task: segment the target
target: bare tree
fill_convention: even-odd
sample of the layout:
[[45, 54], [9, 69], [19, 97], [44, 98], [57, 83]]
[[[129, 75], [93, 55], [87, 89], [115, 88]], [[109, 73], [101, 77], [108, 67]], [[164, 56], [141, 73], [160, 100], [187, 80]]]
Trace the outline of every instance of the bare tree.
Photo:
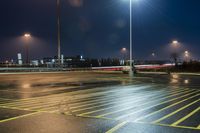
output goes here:
[[171, 58], [174, 60], [175, 66], [178, 66], [178, 60], [179, 54], [175, 52], [171, 54]]

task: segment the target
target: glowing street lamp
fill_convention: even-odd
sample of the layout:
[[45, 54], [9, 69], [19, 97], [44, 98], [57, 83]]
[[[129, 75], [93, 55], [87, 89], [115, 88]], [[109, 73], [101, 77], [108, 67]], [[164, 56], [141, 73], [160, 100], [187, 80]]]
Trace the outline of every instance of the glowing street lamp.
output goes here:
[[[29, 45], [27, 43], [25, 47], [26, 47], [26, 64], [29, 64]], [[25, 39], [30, 39], [31, 38], [31, 34], [27, 33], [25, 34], [24, 35]]]
[[177, 40], [173, 40], [170, 45], [171, 45], [172, 50], [173, 50], [171, 54], [172, 59], [173, 58], [176, 65], [177, 67], [178, 63], [179, 52], [178, 48], [180, 48], [180, 44]]
[[175, 40], [171, 43], [176, 44], [178, 44], [178, 42], [179, 41]]
[[124, 54], [127, 50], [126, 48], [122, 48], [121, 50]]
[[190, 53], [187, 51], [184, 52], [186, 56], [187, 55]]
[[179, 43], [177, 40], [173, 40], [172, 42], [172, 46], [175, 47], [176, 47], [180, 44]]
[[32, 36], [28, 33], [27, 33], [23, 35], [25, 36], [24, 37], [28, 38]]
[[189, 51], [186, 51], [184, 52], [184, 56], [186, 60], [187, 62], [190, 56], [189, 53]]

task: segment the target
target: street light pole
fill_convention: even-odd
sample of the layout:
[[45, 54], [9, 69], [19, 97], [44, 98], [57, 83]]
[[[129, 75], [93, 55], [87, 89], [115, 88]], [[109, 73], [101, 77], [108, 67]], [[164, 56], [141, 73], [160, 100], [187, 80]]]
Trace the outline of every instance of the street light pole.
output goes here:
[[29, 46], [30, 45], [26, 44], [26, 64], [29, 64]]
[[123, 65], [125, 65], [126, 59], [127, 49], [125, 47], [121, 49], [122, 57]]
[[29, 46], [28, 41], [31, 36], [31, 35], [27, 33], [25, 34], [24, 35], [25, 39], [27, 39], [27, 41], [25, 45], [27, 46], [25, 46], [26, 50], [26, 63], [28, 66], [29, 62]]
[[133, 77], [134, 76], [133, 72], [132, 68], [133, 70], [133, 66], [132, 66], [134, 62], [131, 60], [133, 60], [132, 55], [132, 44], [133, 46], [132, 42], [133, 44], [132, 35], [132, 0], [130, 0], [130, 69], [129, 73], [130, 77]]
[[184, 55], [186, 62], [190, 61], [189, 60], [189, 53], [190, 52], [186, 51], [185, 50]]
[[61, 56], [61, 40], [60, 33], [61, 29], [60, 22], [60, 0], [57, 0], [57, 39], [58, 43], [57, 41], [58, 49], [57, 48], [58, 59], [58, 63], [59, 67], [61, 63], [61, 58], [60, 60]]

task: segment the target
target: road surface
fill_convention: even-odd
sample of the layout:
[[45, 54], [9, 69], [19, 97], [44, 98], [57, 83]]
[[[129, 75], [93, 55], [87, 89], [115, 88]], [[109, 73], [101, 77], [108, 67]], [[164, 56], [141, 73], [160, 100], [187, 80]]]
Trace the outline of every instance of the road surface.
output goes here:
[[120, 73], [98, 72], [66, 72], [62, 73], [34, 73], [12, 74], [0, 74], [0, 133], [195, 133], [200, 132], [200, 89], [199, 76], [162, 75], [138, 75], [132, 79], [131, 79], [126, 75]]

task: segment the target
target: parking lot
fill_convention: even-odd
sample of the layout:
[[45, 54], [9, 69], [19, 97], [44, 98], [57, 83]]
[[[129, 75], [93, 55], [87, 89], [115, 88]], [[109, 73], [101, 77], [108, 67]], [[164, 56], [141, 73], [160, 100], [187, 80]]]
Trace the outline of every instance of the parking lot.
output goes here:
[[145, 132], [150, 133], [179, 133], [177, 132], [195, 133], [200, 131], [200, 89], [199, 76], [183, 76], [175, 74], [169, 75], [138, 74], [132, 79], [127, 75], [116, 72], [115, 73], [103, 72], [63, 72], [59, 73], [35, 73], [13, 74], [0, 74], [0, 132], [3, 133], [12, 132], [16, 133], [37, 132], [61, 132], [74, 133], [82, 132], [87, 133], [102, 132], [113, 133], [111, 132], [136, 133], [141, 133]]

